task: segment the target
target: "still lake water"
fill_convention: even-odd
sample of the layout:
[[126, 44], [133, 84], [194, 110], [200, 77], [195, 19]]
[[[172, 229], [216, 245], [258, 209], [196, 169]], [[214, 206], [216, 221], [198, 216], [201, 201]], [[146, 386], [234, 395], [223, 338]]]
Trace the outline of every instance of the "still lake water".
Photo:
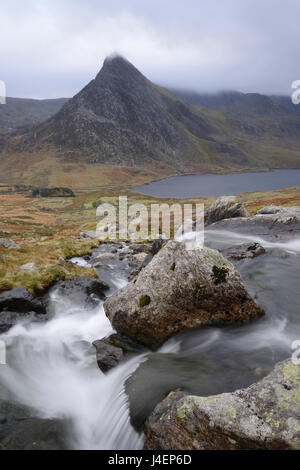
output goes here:
[[276, 170], [269, 172], [260, 172], [219, 175], [221, 174], [187, 175], [172, 177], [145, 185], [134, 188], [133, 192], [155, 197], [178, 198], [186, 198], [207, 196], [208, 197], [238, 194], [244, 192], [251, 192], [280, 189], [289, 187], [300, 186], [300, 169], [292, 169], [288, 170]]

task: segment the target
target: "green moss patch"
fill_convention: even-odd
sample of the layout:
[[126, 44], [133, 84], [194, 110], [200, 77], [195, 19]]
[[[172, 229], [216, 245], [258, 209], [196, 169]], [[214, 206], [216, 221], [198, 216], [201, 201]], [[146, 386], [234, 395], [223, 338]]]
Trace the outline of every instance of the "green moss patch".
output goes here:
[[214, 265], [212, 270], [213, 272], [214, 280], [216, 285], [226, 282], [228, 273], [228, 269], [224, 267], [219, 267], [215, 265]]
[[151, 301], [151, 299], [148, 295], [144, 295], [140, 297], [139, 302], [139, 307], [143, 308], [145, 306], [149, 305]]

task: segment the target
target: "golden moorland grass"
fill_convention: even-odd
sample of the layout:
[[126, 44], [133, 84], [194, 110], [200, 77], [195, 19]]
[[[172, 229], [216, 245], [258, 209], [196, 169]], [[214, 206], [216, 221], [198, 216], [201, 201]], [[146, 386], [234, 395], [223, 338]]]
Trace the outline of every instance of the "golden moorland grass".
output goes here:
[[[96, 207], [101, 203], [105, 202], [117, 205], [119, 195], [128, 195], [128, 204], [141, 203], [148, 207], [153, 203], [204, 203], [205, 207], [210, 206], [217, 198], [167, 199], [160, 199], [131, 192], [129, 187], [118, 187], [90, 190], [75, 191], [75, 198], [30, 198], [28, 192], [18, 193], [8, 190], [6, 194], [0, 194], [0, 237], [10, 237], [19, 245], [20, 249], [7, 250], [0, 247], [0, 291], [6, 290], [18, 285], [26, 288], [34, 294], [40, 294], [55, 282], [59, 280], [67, 280], [78, 274], [96, 278], [96, 272], [92, 269], [81, 268], [70, 263], [62, 263], [61, 258], [67, 259], [76, 256], [82, 256], [91, 252], [100, 243], [96, 240], [83, 240], [79, 238], [80, 231], [96, 229]], [[300, 186], [273, 191], [267, 191], [239, 194], [239, 199], [246, 207], [252, 216], [261, 208], [270, 204], [289, 206], [300, 205]], [[20, 271], [20, 266], [33, 261], [38, 266], [36, 270], [29, 272]]]

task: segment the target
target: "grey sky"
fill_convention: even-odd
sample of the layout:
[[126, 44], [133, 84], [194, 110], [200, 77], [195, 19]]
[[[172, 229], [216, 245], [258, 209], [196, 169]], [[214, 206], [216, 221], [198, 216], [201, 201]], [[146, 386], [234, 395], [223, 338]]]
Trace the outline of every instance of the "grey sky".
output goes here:
[[206, 91], [225, 89], [253, 92], [290, 94], [291, 82], [300, 78], [299, 54], [300, 42], [300, 0], [86, 0], [1, 0], [0, 9], [1, 20], [0, 35], [1, 46], [0, 79], [6, 82], [8, 96], [33, 97], [37, 98], [71, 96], [77, 92], [93, 78], [101, 67], [105, 56], [115, 52], [122, 54], [154, 82], [167, 86]]

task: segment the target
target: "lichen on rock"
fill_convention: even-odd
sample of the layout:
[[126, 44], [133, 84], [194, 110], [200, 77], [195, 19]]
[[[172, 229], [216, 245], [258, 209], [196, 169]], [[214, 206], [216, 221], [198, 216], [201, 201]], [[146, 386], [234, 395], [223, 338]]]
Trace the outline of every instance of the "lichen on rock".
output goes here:
[[190, 396], [183, 392], [171, 392], [166, 399], [159, 403], [149, 418], [147, 424], [147, 436], [144, 449], [159, 450], [201, 450], [205, 449], [209, 450], [222, 449], [226, 450], [257, 449], [300, 449], [300, 398], [299, 394], [300, 374], [300, 365], [296, 365], [288, 360], [276, 365], [272, 372], [259, 382], [245, 389], [230, 393], [207, 397]]
[[187, 250], [184, 243], [169, 241], [166, 246], [159, 251], [153, 259], [137, 276], [134, 280], [108, 298], [104, 305], [105, 311], [113, 326], [118, 332], [154, 349], [158, 347], [172, 335], [185, 329], [209, 325], [240, 323], [246, 322], [262, 314], [263, 310], [251, 299], [242, 282], [240, 275], [234, 266], [217, 251], [207, 248], [191, 250]]

